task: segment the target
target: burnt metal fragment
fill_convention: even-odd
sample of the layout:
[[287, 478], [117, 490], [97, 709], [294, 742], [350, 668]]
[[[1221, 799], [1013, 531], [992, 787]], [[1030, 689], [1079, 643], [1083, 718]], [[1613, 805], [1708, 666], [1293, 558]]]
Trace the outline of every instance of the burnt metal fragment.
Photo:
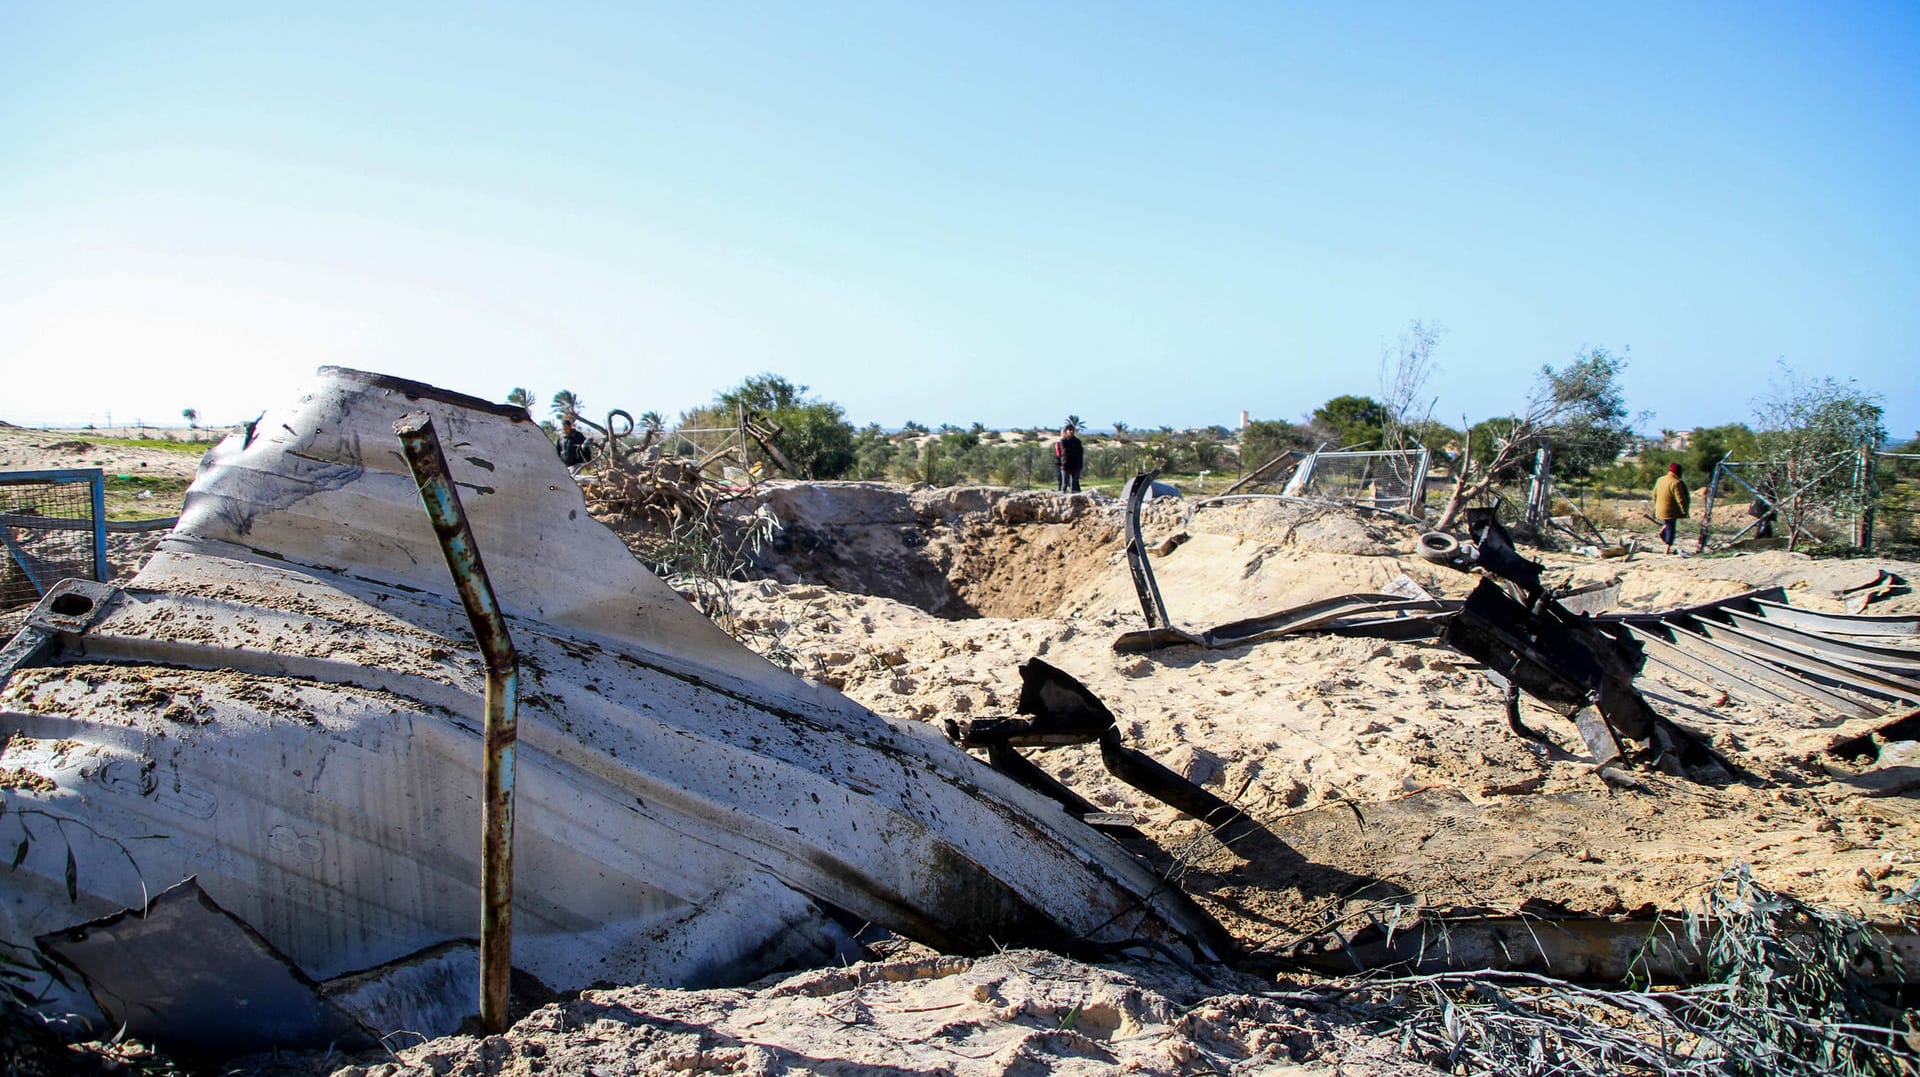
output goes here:
[[1153, 573], [1147, 560], [1148, 554], [1142, 537], [1139, 516], [1142, 503], [1158, 472], [1149, 471], [1136, 474], [1127, 480], [1122, 491], [1124, 505], [1123, 522], [1126, 554], [1136, 593], [1149, 629], [1167, 628], [1170, 622]]
[[1021, 665], [1022, 688], [1017, 707], [1027, 718], [987, 718], [946, 722], [949, 737], [964, 748], [987, 748], [992, 765], [1040, 792], [1054, 797], [1077, 816], [1097, 815], [1099, 810], [1021, 756], [1015, 747], [1045, 747], [1098, 742], [1103, 764], [1116, 778], [1218, 831], [1245, 816], [1238, 808], [1124, 743], [1113, 715], [1096, 696], [1076, 679], [1036, 657]]
[[1508, 693], [1507, 719], [1523, 736], [1532, 733], [1519, 722], [1515, 687], [1573, 721], [1601, 770], [1633, 760], [1620, 738], [1642, 743], [1652, 761], [1671, 774], [1723, 780], [1737, 771], [1699, 735], [1658, 714], [1633, 685], [1646, 659], [1634, 638], [1610, 635], [1590, 616], [1571, 612], [1541, 585], [1541, 566], [1520, 555], [1490, 509], [1469, 513], [1475, 541], [1463, 544], [1444, 536], [1422, 540], [1422, 550], [1444, 555], [1430, 558], [1466, 571], [1478, 568], [1488, 573], [1444, 627], [1442, 641], [1485, 664]]
[[354, 1051], [375, 1045], [369, 1032], [321, 994], [321, 988], [263, 936], [213, 901], [191, 877], [157, 895], [143, 910], [132, 909], [36, 938], [37, 945], [61, 964], [78, 972], [102, 1013], [131, 1036], [187, 1053], [225, 1056], [274, 1048], [322, 1048], [332, 1045]]

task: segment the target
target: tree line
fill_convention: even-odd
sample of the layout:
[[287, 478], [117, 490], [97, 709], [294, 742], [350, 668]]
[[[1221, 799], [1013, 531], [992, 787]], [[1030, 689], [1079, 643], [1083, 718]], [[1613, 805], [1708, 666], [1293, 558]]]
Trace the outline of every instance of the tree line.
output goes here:
[[[1562, 366], [1542, 365], [1522, 411], [1453, 426], [1434, 418], [1425, 387], [1438, 370], [1433, 358], [1441, 331], [1418, 322], [1381, 359], [1381, 396], [1346, 394], [1328, 400], [1299, 421], [1253, 419], [1236, 435], [1225, 427], [1137, 430], [1122, 421], [1097, 434], [1071, 415], [1087, 443], [1086, 475], [1096, 481], [1116, 481], [1145, 469], [1180, 474], [1239, 474], [1288, 454], [1327, 449], [1429, 449], [1454, 483], [1442, 527], [1465, 505], [1532, 470], [1536, 451], [1549, 448], [1553, 478], [1617, 489], [1643, 489], [1676, 462], [1690, 486], [1704, 485], [1721, 459], [1791, 461], [1886, 442], [1878, 396], [1834, 379], [1800, 380], [1784, 368], [1785, 382], [1756, 404], [1756, 421], [1694, 429], [1684, 450], [1637, 436], [1619, 381], [1628, 356], [1605, 348], [1587, 348]], [[979, 424], [931, 428], [911, 419], [894, 432], [873, 424], [855, 429], [839, 406], [776, 374], [762, 373], [717, 393], [711, 403], [682, 412], [664, 451], [698, 458], [735, 438], [744, 418], [757, 433], [745, 446], [750, 459], [815, 479], [885, 480], [945, 485], [976, 483], [1015, 487], [1052, 485], [1054, 425], [1023, 430], [1017, 440], [1005, 441]], [[551, 397], [552, 417], [588, 416], [580, 396], [564, 389]], [[657, 434], [669, 428], [659, 412], [646, 412], [637, 424]], [[536, 397], [517, 387], [508, 402], [533, 409]]]

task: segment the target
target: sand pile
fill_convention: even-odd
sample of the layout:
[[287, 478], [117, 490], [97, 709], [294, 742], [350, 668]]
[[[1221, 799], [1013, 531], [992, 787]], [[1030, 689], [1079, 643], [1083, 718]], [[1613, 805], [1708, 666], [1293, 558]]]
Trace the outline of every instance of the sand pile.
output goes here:
[[1086, 966], [1042, 951], [1008, 951], [985, 958], [913, 957], [799, 974], [770, 984], [733, 990], [671, 991], [639, 987], [586, 992], [579, 999], [535, 1011], [499, 1038], [452, 1038], [400, 1051], [398, 1062], [342, 1069], [339, 1077], [463, 1077], [482, 1074], [591, 1073], [603, 1077], [681, 1072], [761, 1075], [811, 1073], [887, 1074], [1326, 1073], [1337, 1059], [1348, 1074], [1431, 1073], [1391, 1057], [1384, 1040], [1365, 1041], [1354, 1029], [1260, 995], [1272, 985], [1219, 971], [1200, 977], [1160, 968]]

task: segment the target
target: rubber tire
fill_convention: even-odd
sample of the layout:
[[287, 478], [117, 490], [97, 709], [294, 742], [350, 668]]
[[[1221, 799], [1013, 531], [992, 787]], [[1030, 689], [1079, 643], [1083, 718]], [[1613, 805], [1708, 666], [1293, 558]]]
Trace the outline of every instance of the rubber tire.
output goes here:
[[1430, 562], [1441, 564], [1449, 564], [1459, 555], [1460, 542], [1453, 536], [1441, 531], [1432, 531], [1421, 534], [1417, 541], [1417, 552], [1420, 557]]

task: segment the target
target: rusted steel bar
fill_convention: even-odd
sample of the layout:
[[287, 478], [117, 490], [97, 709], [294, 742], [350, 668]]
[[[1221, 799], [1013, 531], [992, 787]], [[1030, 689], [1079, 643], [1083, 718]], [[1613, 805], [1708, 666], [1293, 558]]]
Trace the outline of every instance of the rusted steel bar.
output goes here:
[[1103, 763], [1115, 777], [1218, 831], [1227, 824], [1243, 819], [1244, 814], [1240, 809], [1185, 778], [1146, 755], [1123, 744], [1117, 727], [1110, 727], [1102, 733], [1099, 741]]
[[484, 724], [482, 902], [480, 961], [480, 1004], [483, 1027], [489, 1035], [505, 1033], [508, 1023], [508, 997], [512, 943], [511, 925], [513, 808], [517, 717], [517, 656], [431, 420], [424, 412], [412, 412], [394, 424], [482, 654], [487, 675]]

